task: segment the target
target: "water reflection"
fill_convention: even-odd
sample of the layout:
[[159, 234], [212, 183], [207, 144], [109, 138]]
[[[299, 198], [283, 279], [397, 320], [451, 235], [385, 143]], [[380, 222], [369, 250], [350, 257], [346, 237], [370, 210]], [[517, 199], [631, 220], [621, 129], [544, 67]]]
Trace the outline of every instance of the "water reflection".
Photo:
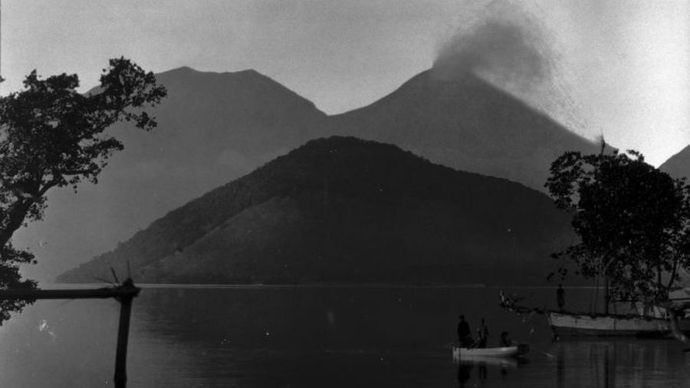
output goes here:
[[627, 338], [611, 340], [583, 340], [562, 342], [554, 344], [556, 357], [556, 381], [558, 387], [573, 387], [573, 381], [587, 381], [580, 386], [596, 387], [626, 387], [651, 386], [655, 387], [678, 386], [679, 382], [690, 383], [690, 376], [687, 370], [688, 361], [681, 344], [669, 339], [656, 340]]
[[[551, 342], [550, 331], [543, 320], [535, 318], [526, 323], [502, 310], [496, 302], [497, 291], [490, 289], [414, 288], [285, 288], [209, 290], [145, 289], [134, 305], [128, 362], [128, 376], [132, 387], [264, 387], [268, 386], [331, 387], [472, 387], [654, 387], [666, 388], [687, 386], [690, 379], [690, 358], [678, 341], [637, 339]], [[70, 302], [40, 302], [0, 328], [0, 386], [19, 387], [47, 386], [56, 387], [103, 387], [112, 377], [118, 310], [117, 301]], [[455, 364], [446, 345], [455, 336], [455, 324], [458, 311], [463, 311], [472, 323], [485, 316], [494, 334], [507, 329], [516, 340], [529, 343], [528, 363], [510, 359], [468, 360]], [[551, 290], [544, 292], [544, 300], [553, 300]]]
[[169, 337], [171, 346], [195, 360], [185, 371], [208, 384], [213, 381], [201, 376], [218, 376], [217, 364], [231, 371], [225, 381], [248, 387], [271, 385], [270, 375], [279, 376], [280, 383], [296, 386], [319, 386], [324, 379], [332, 381], [332, 386], [414, 386], [413, 381], [425, 386], [443, 386], [444, 369], [450, 361], [448, 350], [438, 350], [453, 335], [458, 299], [462, 297], [461, 310], [474, 318], [485, 313], [496, 326], [494, 331], [509, 330], [517, 340], [529, 342], [534, 351], [528, 354], [529, 364], [512, 359], [465, 360], [457, 365], [451, 363], [458, 386], [509, 387], [616, 387], [631, 386], [658, 387], [681, 386], [690, 379], [681, 345], [669, 340], [583, 340], [551, 342], [551, 332], [542, 320], [535, 318], [527, 324], [497, 308], [491, 308], [495, 292], [488, 290], [418, 289], [296, 288], [292, 289], [206, 290], [172, 290], [165, 292], [150, 292], [142, 304], [140, 320], [151, 338]]
[[471, 376], [471, 372], [474, 366], [474, 364], [470, 363], [459, 363], [458, 367], [457, 378], [459, 383], [459, 387], [465, 387], [466, 385], [465, 384], [469, 381]]
[[557, 383], [559, 388], [565, 387], [565, 351], [563, 346], [559, 346], [558, 351], [556, 357], [556, 369]]
[[464, 360], [456, 363], [457, 387], [520, 387], [524, 386], [539, 387], [577, 388], [652, 387], [664, 388], [686, 386], [690, 383], [690, 356], [683, 351], [683, 345], [673, 340], [657, 340], [629, 338], [588, 340], [581, 339], [552, 343], [529, 354], [529, 359], [478, 359]]
[[[490, 374], [494, 380], [498, 377], [501, 380], [509, 379], [509, 371], [518, 369], [519, 365], [525, 364], [527, 360], [512, 358], [494, 358], [488, 357], [480, 358], [476, 358], [460, 360], [455, 360], [457, 367], [457, 378], [459, 387], [481, 386], [485, 386]], [[473, 372], [476, 368], [475, 378], [472, 382]]]

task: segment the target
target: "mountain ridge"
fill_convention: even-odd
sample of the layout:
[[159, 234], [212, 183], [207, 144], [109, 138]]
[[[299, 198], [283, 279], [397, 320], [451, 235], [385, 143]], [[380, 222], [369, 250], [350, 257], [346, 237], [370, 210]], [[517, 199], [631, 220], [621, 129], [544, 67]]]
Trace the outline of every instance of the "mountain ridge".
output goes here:
[[493, 176], [504, 177], [542, 191], [551, 162], [563, 152], [573, 150], [588, 152], [597, 152], [597, 146], [592, 142], [565, 128], [546, 115], [472, 73], [452, 80], [440, 79], [434, 75], [434, 68], [413, 77], [394, 91], [368, 106], [330, 117], [335, 123], [330, 126], [335, 134], [350, 135], [400, 145], [434, 161], [458, 169]]
[[26, 266], [22, 271], [28, 275], [62, 271], [61, 266], [69, 267], [115, 247], [118, 241], [124, 241], [162, 215], [210, 189], [249, 172], [254, 168], [320, 134], [318, 123], [326, 117], [314, 104], [280, 84], [254, 70], [229, 73], [200, 72], [189, 68], [177, 68], [157, 75], [158, 82], [168, 88], [168, 96], [158, 106], [150, 110], [159, 122], [158, 128], [150, 132], [140, 131], [125, 123], [110, 128], [109, 132], [123, 142], [125, 149], [112, 156], [97, 185], [85, 184], [80, 186], [76, 194], [70, 190], [49, 191], [47, 209], [44, 219], [18, 231], [13, 240], [16, 246], [27, 247], [42, 258], [38, 267]]
[[690, 178], [690, 145], [684, 148], [680, 151], [673, 155], [662, 164], [658, 168], [663, 171], [668, 173], [675, 178]]
[[[159, 81], [169, 88], [169, 96], [152, 112], [159, 119], [159, 128], [148, 133], [134, 131], [126, 125], [116, 126], [111, 133], [123, 139], [125, 150], [114, 155], [96, 185], [82, 185], [76, 195], [69, 191], [51, 192], [45, 219], [18, 233], [15, 245], [32, 249], [47, 272], [57, 272], [60, 266], [71, 266], [116, 247], [117, 242], [126, 240], [158, 218], [207, 191], [234, 179], [314, 138], [332, 135], [355, 136], [399, 145], [432, 161], [459, 169], [508, 179], [543, 191], [543, 182], [554, 155], [568, 144], [582, 144], [576, 141], [550, 147], [549, 136], [536, 136], [535, 143], [520, 150], [501, 151], [488, 135], [506, 133], [512, 128], [510, 112], [526, 110], [527, 123], [547, 123], [549, 128], [563, 129], [551, 120], [481, 79], [473, 76], [464, 81], [479, 93], [461, 90], [463, 84], [434, 79], [432, 71], [422, 72], [386, 96], [371, 105], [338, 115], [328, 116], [307, 99], [255, 70], [232, 72], [201, 72], [185, 66], [157, 74]], [[390, 111], [390, 98], [402, 98], [407, 104], [385, 117], [378, 115], [363, 119], [361, 114], [375, 108]], [[463, 96], [470, 109], [464, 114], [457, 114], [456, 96]], [[497, 119], [493, 100], [506, 102], [510, 108]], [[524, 138], [515, 132], [506, 145], [526, 143]], [[413, 134], [405, 138], [394, 134], [402, 129]], [[409, 93], [411, 85], [421, 92]], [[486, 127], [491, 130], [484, 133], [478, 130]], [[420, 111], [418, 118], [410, 114]], [[458, 131], [466, 126], [472, 130]], [[435, 94], [434, 89], [446, 90]], [[471, 124], [461, 125], [464, 119]]]

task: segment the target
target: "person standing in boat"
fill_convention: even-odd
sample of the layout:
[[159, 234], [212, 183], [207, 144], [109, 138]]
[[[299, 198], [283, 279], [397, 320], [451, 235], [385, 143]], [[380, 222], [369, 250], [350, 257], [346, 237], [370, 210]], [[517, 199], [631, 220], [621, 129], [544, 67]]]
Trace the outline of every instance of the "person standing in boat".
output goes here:
[[557, 303], [558, 307], [561, 312], [564, 310], [565, 300], [565, 292], [562, 286], [562, 284], [559, 284], [557, 290]]
[[462, 347], [468, 347], [472, 345], [471, 331], [468, 323], [465, 319], [464, 315], [459, 315], [459, 321], [457, 327], [457, 333], [459, 342]]
[[480, 348], [484, 348], [487, 346], [489, 333], [488, 326], [487, 326], [484, 318], [481, 319], [480, 330], [480, 339], [479, 346]]

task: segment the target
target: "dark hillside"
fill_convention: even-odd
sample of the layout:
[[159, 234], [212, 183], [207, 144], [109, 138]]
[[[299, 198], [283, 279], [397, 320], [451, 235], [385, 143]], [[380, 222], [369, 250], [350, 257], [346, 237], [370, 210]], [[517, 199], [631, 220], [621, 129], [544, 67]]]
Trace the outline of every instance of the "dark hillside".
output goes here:
[[110, 266], [124, 272], [128, 260], [138, 282], [278, 282], [283, 283], [350, 282], [481, 283], [541, 284], [553, 263], [547, 255], [562, 246], [569, 237], [568, 217], [556, 209], [545, 195], [516, 183], [459, 171], [433, 164], [395, 146], [352, 138], [335, 137], [312, 141], [243, 177], [214, 190], [167, 214], [114, 250], [62, 275], [60, 281], [89, 281], [107, 274]]

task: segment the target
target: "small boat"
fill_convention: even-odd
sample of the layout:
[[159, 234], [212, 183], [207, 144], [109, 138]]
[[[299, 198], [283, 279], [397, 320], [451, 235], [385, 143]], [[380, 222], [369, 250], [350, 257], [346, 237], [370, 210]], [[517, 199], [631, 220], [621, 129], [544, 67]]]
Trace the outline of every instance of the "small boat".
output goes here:
[[514, 369], [518, 368], [521, 362], [518, 357], [467, 357], [462, 359], [454, 358], [453, 362], [461, 366], [468, 365], [484, 365], [495, 366], [500, 367], [504, 369]]
[[479, 348], [464, 348], [454, 345], [453, 344], [452, 351], [453, 359], [460, 360], [465, 359], [488, 358], [505, 358], [516, 357], [527, 353], [529, 349], [528, 345], [521, 344], [507, 347]]

